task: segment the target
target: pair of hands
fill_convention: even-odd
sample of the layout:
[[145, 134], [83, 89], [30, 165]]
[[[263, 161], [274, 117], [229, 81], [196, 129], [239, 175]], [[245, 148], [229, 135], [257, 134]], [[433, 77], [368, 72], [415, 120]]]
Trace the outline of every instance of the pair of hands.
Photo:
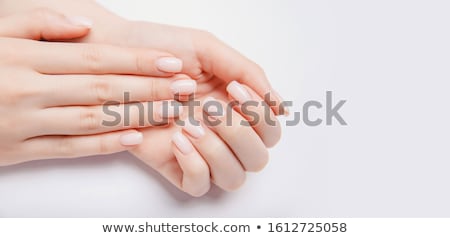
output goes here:
[[[271, 110], [265, 110], [263, 105], [256, 106], [253, 111], [261, 118], [269, 117], [276, 122], [275, 113], [279, 114], [281, 99], [274, 93], [260, 68], [206, 32], [149, 23], [123, 21], [113, 33], [95, 29], [90, 37], [83, 38], [85, 42], [81, 44], [40, 42], [20, 39], [0, 38], [1, 55], [0, 69], [5, 90], [0, 100], [2, 112], [9, 116], [2, 119], [2, 164], [9, 164], [44, 158], [78, 157], [93, 154], [102, 154], [128, 150], [160, 173], [180, 189], [194, 196], [199, 196], [208, 191], [211, 181], [226, 190], [234, 190], [245, 181], [245, 171], [256, 171], [262, 169], [268, 160], [267, 147], [273, 146], [280, 138], [280, 125], [269, 125], [265, 122], [254, 123], [250, 128], [239, 123], [251, 118], [241, 111], [239, 106], [216, 119], [232, 118], [231, 125], [210, 126], [203, 123], [197, 126], [187, 123], [181, 127], [172, 122], [163, 127], [153, 127], [149, 124], [139, 125], [139, 115], [132, 114], [130, 126], [105, 127], [101, 125], [101, 120], [107, 120], [101, 110], [101, 104], [111, 100], [123, 103], [123, 94], [129, 91], [132, 101], [172, 100], [175, 93], [190, 94], [195, 91], [196, 99], [203, 101], [218, 101], [223, 104], [231, 98], [243, 103], [252, 100], [261, 102], [264, 93], [270, 92], [275, 102]], [[74, 39], [85, 36], [90, 30], [85, 21], [71, 19], [47, 10], [38, 10], [31, 15], [14, 16], [3, 18], [0, 28], [2, 36], [33, 39], [60, 40]], [[189, 122], [187, 115], [202, 121], [203, 110], [199, 106], [192, 115], [171, 113], [170, 117], [180, 117], [180, 121]], [[115, 107], [118, 113], [123, 113], [124, 104]], [[153, 110], [156, 118], [164, 116]], [[180, 65], [176, 58], [181, 59], [184, 64]], [[247, 87], [232, 80], [238, 81], [251, 87]], [[15, 27], [11, 30], [11, 21]]]

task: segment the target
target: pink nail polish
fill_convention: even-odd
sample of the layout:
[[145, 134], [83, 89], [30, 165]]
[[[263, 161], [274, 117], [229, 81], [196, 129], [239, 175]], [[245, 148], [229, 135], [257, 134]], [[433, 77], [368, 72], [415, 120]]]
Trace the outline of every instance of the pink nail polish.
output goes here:
[[163, 57], [156, 60], [156, 66], [159, 70], [170, 73], [174, 73], [181, 72], [183, 65], [181, 60], [177, 58], [171, 57]]
[[[198, 139], [199, 138], [205, 135], [205, 131], [200, 122], [198, 121], [194, 122], [193, 120], [196, 120], [193, 118], [187, 118], [189, 119], [185, 121], [185, 125], [183, 129], [190, 135], [193, 137]], [[192, 124], [194, 123], [197, 123], [197, 125]]]
[[172, 140], [173, 142], [180, 151], [182, 153], [186, 155], [191, 153], [193, 151], [193, 147], [190, 141], [180, 132], [177, 132], [173, 135]]
[[141, 144], [143, 141], [143, 134], [138, 132], [133, 133], [127, 134], [120, 136], [120, 143], [124, 146], [132, 146]]
[[[289, 116], [290, 113], [289, 108], [281, 104], [280, 104], [279, 110], [281, 111], [279, 112], [282, 112], [284, 116]], [[282, 97], [280, 96], [278, 92], [273, 89], [271, 91], [272, 96], [276, 99], [274, 100], [276, 100], [280, 102], [281, 103], [284, 101]]]
[[178, 80], [173, 82], [170, 87], [172, 91], [173, 94], [188, 95], [196, 92], [197, 84], [195, 80], [191, 80], [189, 79], [187, 80]]
[[226, 89], [229, 94], [241, 104], [251, 100], [251, 97], [247, 90], [239, 83], [236, 81], [232, 81], [227, 87]]

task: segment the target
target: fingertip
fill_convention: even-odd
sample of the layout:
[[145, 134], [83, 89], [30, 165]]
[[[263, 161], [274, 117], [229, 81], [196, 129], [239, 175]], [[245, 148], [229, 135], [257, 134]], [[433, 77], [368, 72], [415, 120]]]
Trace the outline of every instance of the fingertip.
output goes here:
[[161, 57], [155, 61], [155, 64], [158, 70], [159, 70], [166, 73], [177, 73], [181, 72], [183, 68], [183, 64], [182, 60], [175, 57]]
[[275, 99], [276, 103], [278, 106], [278, 110], [276, 114], [279, 115], [289, 116], [290, 112], [288, 107], [283, 103], [285, 102], [284, 100], [278, 92], [272, 88], [271, 91], [271, 92]]
[[195, 80], [189, 79], [181, 79], [173, 82], [170, 86], [170, 88], [173, 94], [176, 95], [189, 95], [195, 93], [197, 89], [197, 84]]
[[196, 149], [195, 149], [187, 154], [183, 151], [182, 151], [178, 145], [174, 143], [172, 146], [174, 154], [182, 171], [182, 178], [177, 186], [183, 191], [191, 196], [196, 197], [200, 197], [206, 194], [210, 189], [210, 174], [209, 167], [200, 155]]
[[121, 145], [126, 146], [135, 146], [141, 144], [143, 141], [143, 134], [140, 132], [134, 131], [133, 131], [123, 134], [119, 137], [119, 141]]

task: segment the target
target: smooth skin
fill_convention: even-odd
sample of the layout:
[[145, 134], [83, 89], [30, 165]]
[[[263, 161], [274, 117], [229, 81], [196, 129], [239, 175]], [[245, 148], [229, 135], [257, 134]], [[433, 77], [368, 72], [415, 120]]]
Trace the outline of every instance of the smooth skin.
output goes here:
[[[86, 16], [93, 21], [93, 32], [78, 42], [103, 43], [132, 47], [145, 47], [169, 52], [184, 61], [182, 72], [197, 81], [197, 90], [196, 99], [203, 101], [212, 97], [224, 103], [234, 99], [227, 90], [227, 86], [235, 81], [245, 88], [255, 101], [261, 102], [266, 93], [270, 93], [270, 98], [275, 101], [271, 111], [265, 113], [262, 104], [254, 109], [261, 115], [269, 113], [270, 118], [287, 112], [281, 105], [282, 99], [270, 85], [262, 69], [256, 64], [223, 43], [211, 34], [204, 31], [157, 24], [153, 23], [127, 21], [107, 11], [93, 1], [42, 0], [32, 1], [24, 0], [20, 5], [13, 0], [4, 0], [0, 6], [0, 14], [8, 14], [26, 11], [38, 7], [55, 9], [69, 15], [81, 15]], [[207, 192], [210, 186], [210, 180], [225, 190], [235, 190], [245, 182], [245, 171], [259, 171], [267, 162], [267, 148], [275, 145], [280, 138], [281, 130], [278, 121], [274, 126], [261, 122], [252, 127], [253, 133], [238, 123], [225, 128], [214, 128], [204, 125], [205, 137], [197, 139], [191, 137], [183, 128], [173, 124], [163, 128], [138, 129], [144, 134], [144, 140], [140, 146], [130, 149], [132, 153], [159, 172], [181, 190], [195, 196], [200, 196]], [[194, 149], [187, 153], [183, 153], [174, 141], [187, 141], [182, 139], [187, 139]], [[237, 107], [232, 112], [233, 116], [240, 119], [248, 117]], [[243, 137], [235, 135], [249, 134]], [[241, 130], [246, 132], [235, 133]]]
[[[38, 159], [59, 158], [68, 158], [100, 154], [107, 154], [127, 150], [143, 141], [142, 134], [132, 128], [139, 127], [139, 116], [130, 117], [130, 125], [102, 126], [101, 122], [109, 120], [103, 112], [102, 104], [108, 101], [117, 101], [116, 112], [123, 115], [123, 93], [130, 92], [132, 101], [153, 101], [173, 98], [174, 91], [173, 84], [180, 82], [181, 78], [195, 82], [187, 77], [163, 70], [171, 67], [159, 67], [168, 57], [176, 59], [169, 53], [147, 49], [128, 48], [108, 45], [92, 44], [54, 43], [35, 41], [39, 39], [74, 38], [89, 33], [89, 26], [50, 11], [44, 12], [40, 11], [36, 13], [0, 18], [0, 74], [1, 87], [0, 100], [0, 165], [9, 165]], [[154, 119], [167, 116], [174, 117], [179, 115], [161, 115], [158, 110], [154, 110]], [[162, 102], [157, 102], [154, 107], [161, 107]], [[21, 37], [30, 39], [19, 39], [10, 37]], [[149, 122], [141, 127], [151, 126]], [[169, 63], [162, 66], [174, 66]], [[116, 74], [128, 74], [122, 76]]]

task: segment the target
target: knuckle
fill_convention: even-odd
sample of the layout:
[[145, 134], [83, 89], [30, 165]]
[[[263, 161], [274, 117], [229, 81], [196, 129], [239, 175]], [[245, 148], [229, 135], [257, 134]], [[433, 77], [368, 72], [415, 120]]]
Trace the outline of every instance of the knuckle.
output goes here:
[[154, 80], [150, 79], [151, 80], [147, 80], [149, 85], [148, 84], [150, 91], [150, 95], [149, 93], [150, 100], [148, 101], [153, 101], [158, 100], [158, 99], [160, 95], [160, 90], [161, 84], [158, 80]]
[[103, 73], [104, 69], [103, 62], [103, 58], [104, 54], [102, 48], [96, 45], [85, 45], [81, 51], [82, 63], [83, 61], [88, 71], [94, 73]]
[[61, 136], [58, 138], [58, 142], [55, 148], [55, 154], [58, 156], [66, 157], [70, 156], [74, 154], [74, 148], [73, 141], [67, 136]]
[[82, 131], [95, 131], [99, 129], [101, 124], [101, 118], [99, 114], [95, 111], [91, 109], [81, 109], [80, 112], [80, 118], [79, 123], [80, 121], [79, 130]]
[[97, 140], [96, 144], [96, 148], [95, 149], [97, 154], [106, 154], [110, 153], [111, 150], [112, 152], [112, 148], [111, 143], [107, 143], [109, 142], [103, 137], [101, 137]]
[[144, 53], [136, 53], [134, 56], [135, 68], [136, 72], [140, 74], [144, 74], [148, 71], [146, 70], [149, 66], [149, 62], [151, 62], [148, 58]]
[[93, 81], [90, 88], [93, 95], [93, 96], [98, 103], [102, 103], [113, 100], [113, 88], [111, 82], [105, 78], [101, 77], [95, 77]]

